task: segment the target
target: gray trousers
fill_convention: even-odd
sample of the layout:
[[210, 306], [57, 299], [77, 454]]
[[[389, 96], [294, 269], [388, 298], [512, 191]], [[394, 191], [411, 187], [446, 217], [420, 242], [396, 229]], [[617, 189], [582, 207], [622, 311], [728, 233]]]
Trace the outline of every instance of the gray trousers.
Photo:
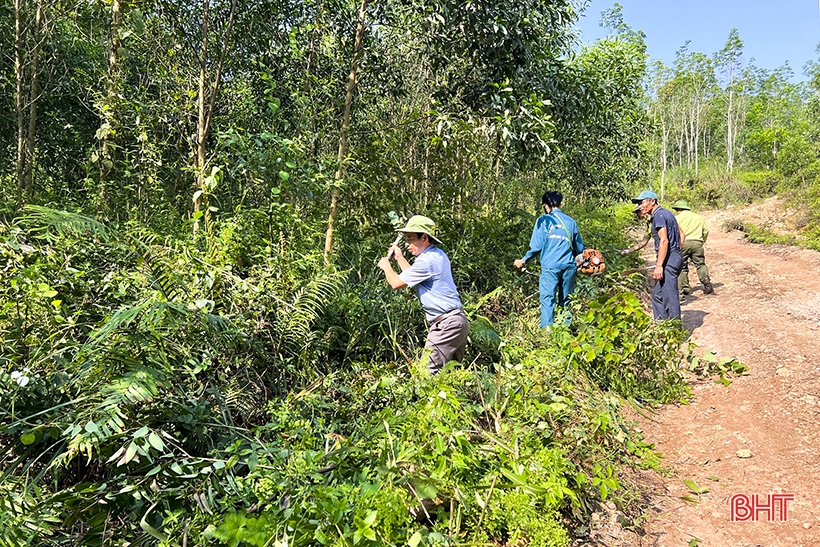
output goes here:
[[462, 309], [459, 313], [455, 313], [431, 324], [426, 343], [425, 349], [433, 350], [429, 358], [429, 369], [432, 375], [438, 373], [448, 361], [461, 361], [465, 355], [469, 326], [467, 318]]

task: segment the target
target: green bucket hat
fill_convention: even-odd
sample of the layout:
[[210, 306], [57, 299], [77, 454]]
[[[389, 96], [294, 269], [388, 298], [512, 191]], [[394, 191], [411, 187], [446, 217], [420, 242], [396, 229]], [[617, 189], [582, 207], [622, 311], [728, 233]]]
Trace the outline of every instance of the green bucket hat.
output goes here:
[[422, 233], [427, 234], [434, 243], [441, 244], [441, 241], [436, 236], [436, 226], [433, 220], [427, 217], [420, 215], [413, 215], [408, 221], [405, 227], [397, 230], [398, 232], [409, 233]]
[[672, 209], [677, 210], [691, 210], [687, 200], [682, 199], [677, 201], [673, 204]]

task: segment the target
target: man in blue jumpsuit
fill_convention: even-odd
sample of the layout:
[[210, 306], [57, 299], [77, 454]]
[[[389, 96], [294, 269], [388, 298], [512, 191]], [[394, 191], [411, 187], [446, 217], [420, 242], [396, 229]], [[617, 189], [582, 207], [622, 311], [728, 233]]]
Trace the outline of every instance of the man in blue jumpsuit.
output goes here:
[[658, 320], [681, 319], [680, 301], [677, 286], [677, 280], [683, 265], [681, 250], [682, 236], [674, 214], [658, 205], [658, 196], [654, 192], [644, 191], [637, 197], [632, 199], [633, 203], [639, 204], [642, 216], [651, 215], [651, 229], [654, 240], [657, 259], [652, 275], [656, 282], [652, 292], [652, 302], [654, 318]]
[[530, 241], [530, 248], [523, 258], [513, 262], [516, 268], [522, 268], [528, 260], [537, 254], [540, 254], [541, 270], [539, 285], [541, 309], [540, 327], [544, 328], [553, 324], [556, 301], [559, 306], [564, 307], [568, 304], [570, 295], [575, 290], [577, 270], [575, 257], [583, 252], [584, 247], [576, 221], [561, 211], [562, 194], [558, 192], [547, 192], [541, 197], [545, 214], [537, 219]]

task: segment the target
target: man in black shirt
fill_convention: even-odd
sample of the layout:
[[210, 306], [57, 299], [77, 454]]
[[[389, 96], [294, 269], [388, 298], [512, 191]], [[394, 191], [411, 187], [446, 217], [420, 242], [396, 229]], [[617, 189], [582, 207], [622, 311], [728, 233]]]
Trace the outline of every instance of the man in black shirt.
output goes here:
[[677, 278], [681, 271], [683, 262], [681, 252], [682, 237], [674, 214], [658, 205], [658, 196], [652, 191], [643, 191], [638, 197], [631, 199], [633, 203], [639, 204], [641, 213], [651, 216], [651, 229], [654, 240], [657, 259], [652, 275], [656, 282], [652, 292], [653, 313], [656, 320], [681, 319], [680, 303], [677, 285]]

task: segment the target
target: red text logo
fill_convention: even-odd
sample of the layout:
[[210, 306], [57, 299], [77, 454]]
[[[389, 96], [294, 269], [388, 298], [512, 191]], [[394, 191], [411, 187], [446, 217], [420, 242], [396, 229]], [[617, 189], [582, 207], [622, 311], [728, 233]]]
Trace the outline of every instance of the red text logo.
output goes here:
[[761, 520], [760, 515], [764, 513], [766, 521], [779, 521], [783, 522], [787, 520], [788, 508], [788, 502], [794, 501], [795, 497], [793, 494], [768, 494], [764, 501], [757, 495], [748, 496], [744, 494], [734, 494], [731, 499], [731, 515], [730, 519], [732, 522], [745, 521], [757, 521]]

